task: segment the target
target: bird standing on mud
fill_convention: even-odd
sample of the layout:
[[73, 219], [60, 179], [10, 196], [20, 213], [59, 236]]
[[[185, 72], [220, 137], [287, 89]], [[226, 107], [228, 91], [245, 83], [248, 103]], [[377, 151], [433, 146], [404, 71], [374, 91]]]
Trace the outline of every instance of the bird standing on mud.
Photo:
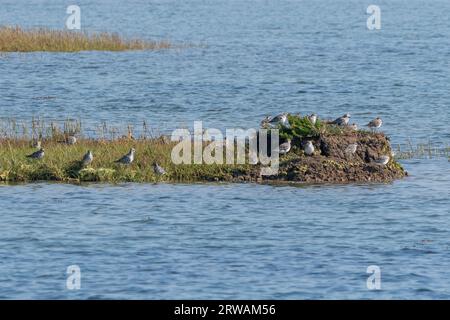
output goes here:
[[315, 149], [313, 144], [312, 141], [308, 141], [306, 145], [305, 146], [304, 150], [305, 154], [309, 156], [314, 154]]
[[381, 118], [377, 117], [377, 118], [371, 121], [367, 124], [367, 127], [372, 128], [370, 129], [375, 130], [381, 127], [383, 122]]
[[289, 152], [291, 148], [291, 139], [288, 139], [287, 141], [281, 144], [280, 143], [279, 150], [279, 154], [283, 155]]
[[356, 152], [358, 145], [357, 143], [352, 143], [347, 146], [345, 150], [345, 154], [349, 155], [353, 155]]
[[331, 122], [330, 123], [330, 124], [334, 124], [340, 126], [344, 126], [348, 125], [349, 121], [351, 117], [352, 116], [348, 113], [346, 113], [346, 114], [341, 117], [340, 117], [335, 120]]
[[83, 167], [87, 166], [92, 163], [93, 159], [93, 155], [91, 151], [89, 150], [84, 156], [82, 160], [82, 165]]
[[129, 152], [130, 153], [128, 153], [119, 159], [114, 162], [119, 163], [120, 163], [128, 165], [132, 163], [134, 161], [135, 153], [135, 149], [133, 148], [131, 148]]
[[382, 165], [387, 165], [390, 160], [390, 157], [387, 155], [382, 155], [381, 157], [373, 161], [377, 164]]
[[41, 148], [39, 150], [31, 154], [26, 156], [28, 158], [38, 159], [42, 159], [44, 156], [45, 155], [44, 150], [45, 149]]

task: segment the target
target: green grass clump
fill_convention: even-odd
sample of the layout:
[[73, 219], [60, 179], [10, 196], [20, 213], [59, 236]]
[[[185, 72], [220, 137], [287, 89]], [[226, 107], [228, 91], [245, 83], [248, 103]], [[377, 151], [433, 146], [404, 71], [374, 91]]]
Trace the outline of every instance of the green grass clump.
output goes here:
[[297, 139], [310, 138], [314, 138], [319, 136], [323, 132], [324, 126], [323, 122], [321, 122], [319, 118], [314, 125], [307, 117], [302, 117], [295, 115], [288, 115], [288, 118], [290, 126], [289, 128], [285, 127], [280, 127], [280, 137], [285, 140], [290, 139], [299, 138]]
[[88, 33], [75, 31], [61, 30], [52, 30], [43, 28], [26, 30], [18, 26], [12, 27], [6, 27], [0, 27], [0, 52], [34, 52], [38, 51], [59, 52], [98, 51], [115, 51], [138, 50], [153, 50], [166, 49], [174, 47], [169, 41], [151, 41], [136, 39], [125, 39], [114, 33]]

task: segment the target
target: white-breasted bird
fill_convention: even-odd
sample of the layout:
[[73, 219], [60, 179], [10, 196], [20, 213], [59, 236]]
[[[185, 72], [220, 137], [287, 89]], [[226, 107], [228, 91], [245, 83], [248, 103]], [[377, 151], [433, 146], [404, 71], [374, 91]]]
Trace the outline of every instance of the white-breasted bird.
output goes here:
[[352, 116], [348, 113], [347, 113], [342, 116], [338, 118], [331, 122], [331, 124], [334, 124], [340, 126], [344, 126], [348, 125], [349, 121], [351, 117]]
[[317, 116], [314, 112], [313, 114], [309, 115], [308, 118], [310, 122], [314, 125], [315, 125], [317, 120]]
[[354, 123], [348, 126], [351, 130], [356, 131], [358, 130], [358, 127], [356, 123]]
[[40, 148], [39, 150], [31, 154], [26, 156], [26, 157], [36, 159], [42, 159], [44, 156], [45, 155], [44, 148]]
[[284, 112], [274, 117], [271, 117], [267, 118], [267, 120], [266, 124], [272, 127], [276, 127], [279, 125], [281, 125], [285, 127], [289, 127], [290, 125], [288, 119], [288, 113]]
[[368, 123], [367, 126], [373, 130], [375, 130], [381, 127], [383, 123], [381, 118], [378, 117]]
[[34, 148], [40, 149], [41, 147], [41, 141], [39, 140], [34, 139], [32, 142], [31, 146]]
[[305, 154], [309, 156], [309, 155], [313, 155], [315, 150], [314, 146], [312, 142], [313, 141], [308, 141], [304, 148], [304, 150]]
[[353, 144], [349, 144], [346, 148], [344, 152], [349, 155], [351, 155], [355, 153], [357, 149], [358, 145], [357, 143], [351, 143]]
[[165, 169], [161, 167], [158, 163], [155, 162], [153, 165], [153, 169], [155, 174], [158, 175], [165, 175], [166, 173]]
[[390, 157], [387, 155], [383, 155], [381, 156], [377, 159], [374, 160], [375, 163], [380, 165], [384, 165], [388, 164], [389, 160], [390, 162]]
[[89, 151], [88, 149], [88, 151], [84, 156], [82, 160], [82, 166], [87, 166], [92, 163], [93, 159], [93, 154], [90, 149]]
[[288, 139], [287, 141], [279, 145], [279, 154], [283, 155], [289, 152], [291, 148], [291, 139]]
[[114, 162], [119, 163], [120, 163], [128, 165], [132, 163], [134, 161], [135, 155], [135, 149], [133, 148], [131, 148], [129, 152], [125, 155], [123, 156], [119, 159]]
[[67, 137], [67, 144], [72, 145], [73, 145], [77, 142], [77, 138], [75, 136], [71, 135]]
[[267, 127], [270, 119], [272, 118], [268, 116], [267, 116], [260, 122], [260, 126], [263, 128]]

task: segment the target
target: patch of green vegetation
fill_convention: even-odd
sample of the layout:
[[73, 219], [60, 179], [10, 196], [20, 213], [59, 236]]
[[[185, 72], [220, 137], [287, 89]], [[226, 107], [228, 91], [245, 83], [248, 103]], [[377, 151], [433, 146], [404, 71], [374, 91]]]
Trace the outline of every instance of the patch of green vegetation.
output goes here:
[[321, 130], [323, 127], [323, 123], [318, 118], [314, 125], [307, 117], [302, 117], [295, 115], [289, 115], [288, 118], [290, 126], [289, 128], [285, 127], [280, 127], [280, 138], [287, 140], [287, 139], [291, 139], [291, 140], [295, 138], [299, 139], [310, 138], [314, 138], [320, 136]]

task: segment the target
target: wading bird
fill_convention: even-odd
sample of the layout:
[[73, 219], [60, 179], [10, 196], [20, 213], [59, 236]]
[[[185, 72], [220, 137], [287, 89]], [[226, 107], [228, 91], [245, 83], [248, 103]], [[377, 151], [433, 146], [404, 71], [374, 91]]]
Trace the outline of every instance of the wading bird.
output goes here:
[[283, 155], [289, 152], [291, 148], [291, 139], [288, 139], [287, 141], [281, 144], [280, 143], [279, 150], [279, 154]]
[[45, 155], [44, 150], [45, 149], [41, 148], [39, 150], [31, 154], [26, 156], [26, 157], [36, 159], [42, 159], [44, 156]]
[[155, 162], [153, 165], [153, 169], [155, 174], [158, 175], [165, 175], [166, 173], [165, 169], [161, 167], [158, 163]]
[[133, 148], [131, 148], [129, 152], [130, 153], [128, 153], [119, 159], [114, 162], [119, 163], [129, 165], [134, 161], [135, 155], [135, 149]]
[[315, 149], [313, 144], [312, 141], [308, 141], [304, 148], [304, 150], [305, 154], [309, 156], [314, 154]]
[[381, 118], [377, 117], [377, 118], [371, 121], [367, 124], [367, 128], [368, 127], [374, 131], [375, 130], [381, 127], [383, 122]]
[[351, 117], [352, 116], [348, 113], [346, 113], [346, 114], [338, 118], [331, 122], [331, 124], [334, 124], [340, 126], [344, 126], [348, 125], [349, 121]]
[[84, 156], [82, 160], [82, 166], [87, 166], [92, 163], [93, 159], [93, 155], [91, 151], [89, 150]]

